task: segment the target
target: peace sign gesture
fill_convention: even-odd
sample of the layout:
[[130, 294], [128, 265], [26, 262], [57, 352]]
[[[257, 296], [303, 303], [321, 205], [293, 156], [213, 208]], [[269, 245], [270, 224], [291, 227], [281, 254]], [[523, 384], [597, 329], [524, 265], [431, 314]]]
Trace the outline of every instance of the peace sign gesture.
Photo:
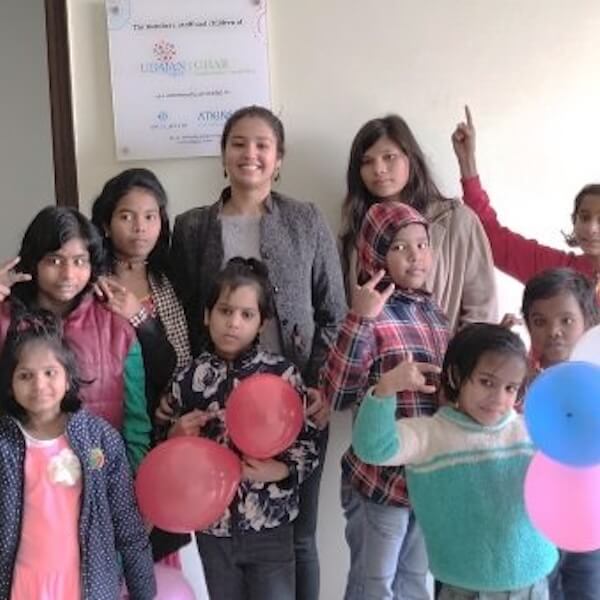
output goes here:
[[390, 283], [381, 293], [375, 288], [386, 274], [383, 269], [378, 272], [362, 286], [356, 285], [353, 292], [352, 299], [352, 309], [355, 313], [364, 318], [376, 318], [381, 312], [385, 304], [394, 291], [395, 287], [394, 283]]
[[465, 115], [466, 121], [460, 122], [456, 127], [451, 137], [454, 150], [458, 160], [462, 178], [469, 178], [477, 175], [476, 156], [476, 132], [469, 106], [465, 106]]
[[14, 271], [14, 267], [21, 261], [20, 257], [16, 257], [0, 265], [0, 302], [4, 301], [11, 293], [11, 287], [16, 283], [29, 281], [33, 278], [30, 274]]

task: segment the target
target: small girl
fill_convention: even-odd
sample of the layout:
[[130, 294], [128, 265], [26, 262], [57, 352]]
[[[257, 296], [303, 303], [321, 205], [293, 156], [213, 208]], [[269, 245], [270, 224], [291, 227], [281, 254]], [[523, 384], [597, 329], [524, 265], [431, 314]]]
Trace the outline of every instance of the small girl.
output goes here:
[[423, 214], [431, 224], [430, 233], [435, 260], [426, 286], [449, 319], [452, 332], [462, 324], [477, 321], [497, 321], [496, 287], [491, 254], [485, 233], [472, 211], [457, 201], [445, 198], [434, 183], [422, 150], [406, 122], [396, 114], [368, 121], [359, 131], [352, 144], [347, 174], [347, 194], [342, 209], [342, 260], [348, 296], [357, 282], [356, 255], [356, 240], [368, 208], [374, 203], [391, 200], [399, 200], [411, 206]]
[[0, 346], [2, 346], [10, 326], [18, 324], [17, 312], [24, 306], [28, 311], [49, 312], [61, 319], [64, 335], [76, 355], [80, 373], [85, 380], [90, 382], [80, 394], [85, 408], [94, 414], [102, 417], [123, 434], [131, 464], [136, 467], [149, 449], [151, 427], [147, 412], [144, 383], [145, 375], [141, 351], [132, 326], [119, 316], [114, 314], [95, 298], [91, 288], [101, 271], [103, 263], [102, 242], [94, 226], [74, 208], [49, 206], [39, 212], [28, 227], [23, 237], [20, 253], [20, 261], [15, 267], [22, 275], [6, 273], [1, 278], [4, 284], [18, 282], [9, 289], [10, 295], [0, 306]]
[[543, 270], [556, 267], [570, 267], [598, 282], [600, 275], [600, 184], [587, 185], [576, 195], [572, 215], [573, 233], [565, 238], [570, 247], [580, 247], [584, 254], [578, 255], [542, 245], [534, 240], [528, 239], [501, 225], [485, 191], [482, 187], [478, 175], [475, 152], [475, 139], [476, 133], [470, 111], [466, 106], [466, 121], [458, 124], [452, 136], [453, 147], [459, 163], [465, 203], [473, 209], [478, 216], [488, 236], [492, 249], [495, 265], [501, 270], [523, 283]]
[[27, 600], [47, 598], [98, 600], [120, 598], [122, 570], [131, 600], [152, 600], [156, 593], [150, 545], [136, 504], [130, 469], [121, 437], [108, 423], [80, 408], [80, 380], [77, 374], [75, 358], [60, 336], [55, 318], [21, 317], [19, 323], [6, 340], [0, 365], [0, 480], [2, 484], [0, 519], [0, 600]]
[[[292, 447], [273, 458], [261, 460], [243, 456], [243, 478], [235, 498], [223, 516], [210, 527], [196, 534], [210, 598], [232, 600], [295, 600], [295, 568], [293, 522], [298, 515], [299, 487], [318, 463], [316, 428], [307, 422]], [[173, 386], [173, 394], [183, 413], [172, 428], [170, 435], [202, 435], [230, 447], [230, 442], [223, 418], [229, 394], [241, 380], [258, 373], [276, 374], [293, 385], [305, 401], [306, 393], [298, 369], [283, 357], [260, 350], [257, 346], [258, 336], [265, 321], [273, 316], [273, 298], [266, 268], [259, 260], [236, 257], [230, 260], [218, 276], [207, 301], [204, 318], [211, 342], [209, 349], [198, 356], [189, 368], [179, 374]]]
[[[593, 285], [584, 275], [567, 268], [547, 270], [535, 276], [527, 282], [523, 295], [522, 312], [531, 340], [532, 355], [535, 361], [532, 367], [531, 378], [546, 368], [569, 359], [571, 352], [582, 335], [599, 322], [599, 313]], [[600, 600], [600, 551], [583, 553], [561, 552], [561, 559], [557, 569], [550, 578], [550, 592], [552, 600]]]
[[[411, 502], [425, 538], [431, 571], [442, 584], [439, 600], [544, 600], [548, 598], [547, 577], [556, 563], [558, 556], [556, 549], [534, 529], [525, 510], [523, 488], [525, 474], [534, 451], [522, 417], [514, 411], [526, 373], [527, 354], [523, 343], [518, 336], [500, 325], [478, 323], [465, 326], [450, 342], [443, 364], [441, 387], [448, 403], [433, 416], [395, 420], [396, 397], [378, 397], [373, 387], [362, 403], [354, 425], [353, 449], [364, 462], [381, 465], [405, 465]], [[398, 389], [405, 389], [402, 382], [398, 380]]]

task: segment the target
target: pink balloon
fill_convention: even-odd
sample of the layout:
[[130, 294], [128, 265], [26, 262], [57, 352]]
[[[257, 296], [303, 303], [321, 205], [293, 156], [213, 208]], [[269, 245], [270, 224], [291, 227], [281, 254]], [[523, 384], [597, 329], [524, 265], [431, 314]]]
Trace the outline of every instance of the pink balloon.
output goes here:
[[296, 390], [287, 382], [279, 376], [261, 373], [253, 375], [245, 379], [233, 390], [227, 401], [225, 417], [227, 428], [232, 441], [238, 449], [248, 456], [259, 459], [271, 458], [287, 449], [296, 439], [303, 425], [304, 414], [302, 401]]
[[569, 466], [556, 462], [538, 451], [530, 463], [525, 480], [525, 504], [531, 520], [535, 527], [560, 548], [568, 551], [585, 552], [600, 549], [600, 465], [582, 468]]
[[[154, 600], [195, 600], [196, 597], [191, 587], [180, 570], [159, 564], [154, 564], [154, 570], [157, 588], [157, 594]], [[120, 600], [129, 600], [130, 597], [125, 586], [123, 588]]]
[[150, 451], [139, 467], [135, 483], [137, 499], [141, 514], [153, 524], [167, 531], [184, 533], [204, 529], [218, 519], [224, 512], [233, 499], [241, 479], [241, 464], [239, 458], [229, 449], [211, 440], [192, 436], [183, 436], [168, 440]]
[[154, 568], [157, 586], [157, 591], [156, 600], [195, 600], [195, 595], [191, 587], [184, 577], [182, 572], [171, 567], [167, 567], [156, 563]]

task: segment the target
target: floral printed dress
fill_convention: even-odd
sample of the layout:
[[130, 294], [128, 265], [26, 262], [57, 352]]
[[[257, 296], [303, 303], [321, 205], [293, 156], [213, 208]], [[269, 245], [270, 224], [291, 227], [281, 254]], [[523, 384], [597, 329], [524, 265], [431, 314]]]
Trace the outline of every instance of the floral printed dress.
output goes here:
[[80, 600], [81, 594], [78, 524], [82, 486], [81, 467], [78, 459], [71, 449], [64, 434], [52, 440], [37, 440], [22, 429], [26, 444], [24, 502], [21, 535], [13, 575], [11, 600]]
[[[173, 385], [172, 392], [182, 414], [198, 409], [211, 413], [213, 417], [203, 428], [200, 435], [237, 451], [232, 445], [225, 423], [225, 410], [229, 393], [244, 379], [257, 373], [269, 373], [280, 377], [292, 385], [305, 401], [306, 391], [297, 367], [281, 356], [265, 352], [254, 345], [232, 361], [227, 361], [210, 352], [201, 353], [187, 369], [179, 373]], [[270, 529], [292, 522], [299, 513], [299, 487], [318, 464], [318, 431], [310, 421], [306, 421], [295, 443], [285, 451], [273, 458], [288, 465], [290, 473], [287, 479], [276, 482], [263, 482], [242, 480], [234, 500], [220, 519], [202, 532], [219, 537], [231, 537], [234, 529], [241, 534]]]

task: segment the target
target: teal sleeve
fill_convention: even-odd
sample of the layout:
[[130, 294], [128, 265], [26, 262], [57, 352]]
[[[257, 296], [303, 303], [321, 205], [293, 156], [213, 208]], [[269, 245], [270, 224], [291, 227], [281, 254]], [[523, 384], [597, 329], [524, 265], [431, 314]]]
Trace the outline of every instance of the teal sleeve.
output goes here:
[[353, 426], [352, 444], [355, 454], [364, 462], [368, 464], [380, 464], [386, 462], [398, 452], [400, 444], [396, 427], [395, 413], [396, 409], [396, 398], [393, 396], [385, 398], [377, 398], [369, 392], [362, 402]]
[[150, 449], [150, 442], [151, 423], [147, 411], [147, 405], [145, 393], [145, 376], [143, 358], [139, 342], [135, 341], [132, 345], [125, 360], [124, 377], [124, 420], [122, 434], [126, 444], [128, 461], [135, 472], [141, 461]]

